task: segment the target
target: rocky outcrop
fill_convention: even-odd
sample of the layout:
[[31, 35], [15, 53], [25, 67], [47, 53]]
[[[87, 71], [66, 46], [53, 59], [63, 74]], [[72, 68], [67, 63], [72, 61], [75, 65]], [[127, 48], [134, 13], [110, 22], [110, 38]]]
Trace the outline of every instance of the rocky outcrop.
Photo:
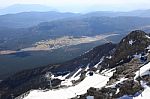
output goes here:
[[137, 92], [139, 92], [143, 90], [143, 88], [139, 83], [134, 81], [135, 80], [127, 80], [122, 83], [117, 84], [119, 92], [117, 92], [117, 86], [116, 88], [108, 87], [109, 88], [104, 87], [100, 89], [95, 88], [91, 87], [87, 92], [86, 94], [78, 96], [80, 97], [78, 98], [73, 98], [76, 99], [86, 99], [87, 96], [94, 96], [94, 99], [117, 99], [122, 96], [125, 95], [135, 96]]
[[103, 68], [112, 68], [117, 66], [128, 62], [131, 61], [132, 57], [133, 59], [133, 55], [138, 54], [143, 52], [144, 53], [146, 52], [146, 48], [150, 45], [150, 40], [147, 35], [149, 35], [144, 32], [145, 31], [135, 30], [137, 31], [132, 31], [131, 33], [122, 39], [115, 49], [113, 53], [110, 54], [111, 58], [108, 58], [106, 57], [102, 64], [101, 64]]
[[[150, 44], [150, 39], [145, 32], [137, 30], [138, 31], [132, 31], [131, 33], [121, 40], [121, 41], [117, 46], [114, 52], [112, 53], [111, 54], [111, 58], [109, 58], [105, 57], [104, 61], [99, 65], [103, 68], [101, 69], [110, 68], [116, 67], [115, 68], [115, 73], [114, 71], [112, 78], [111, 76], [109, 80], [107, 83], [106, 87], [100, 88], [102, 89], [91, 88], [88, 90], [86, 94], [80, 96], [78, 99], [86, 99], [87, 96], [94, 96], [94, 99], [115, 99], [121, 97], [125, 95], [134, 96], [138, 93], [142, 92], [144, 88], [143, 87], [140, 83], [140, 80], [143, 80], [147, 82], [147, 85], [149, 85], [150, 78], [149, 75], [144, 75], [146, 76], [138, 77], [135, 81], [134, 76], [135, 78], [135, 72], [139, 70], [143, 65], [150, 61], [150, 55], [147, 49], [147, 48]], [[125, 78], [127, 79], [119, 83], [115, 84], [115, 82], [120, 81], [121, 78]], [[137, 58], [133, 56], [135, 55], [139, 55], [137, 54], [141, 54], [142, 57]], [[146, 57], [146, 60], [142, 61], [140, 60], [144, 57]], [[111, 86], [112, 84], [113, 86], [113, 87]], [[119, 90], [118, 92], [116, 91]]]

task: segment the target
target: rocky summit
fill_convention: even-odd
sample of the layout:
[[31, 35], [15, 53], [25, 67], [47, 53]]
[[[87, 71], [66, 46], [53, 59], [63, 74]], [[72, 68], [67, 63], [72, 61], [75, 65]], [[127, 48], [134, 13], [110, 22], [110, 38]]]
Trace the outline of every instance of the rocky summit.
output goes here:
[[107, 68], [112, 68], [116, 66], [124, 63], [127, 62], [132, 61], [130, 60], [134, 57], [132, 56], [140, 53], [146, 53], [146, 49], [150, 44], [150, 40], [148, 34], [147, 35], [144, 31], [136, 30], [137, 31], [133, 31], [130, 33], [119, 42], [121, 43], [117, 44], [117, 45], [113, 52], [113, 53], [110, 54], [110, 56], [106, 57], [102, 64], [103, 69], [104, 68], [109, 67]]

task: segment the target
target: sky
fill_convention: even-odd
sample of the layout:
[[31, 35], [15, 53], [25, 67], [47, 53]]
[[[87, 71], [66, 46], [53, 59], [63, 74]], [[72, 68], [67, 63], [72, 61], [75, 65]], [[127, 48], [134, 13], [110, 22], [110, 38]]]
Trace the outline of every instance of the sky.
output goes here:
[[84, 11], [100, 10], [107, 11], [105, 10], [114, 11], [125, 11], [141, 9], [150, 9], [150, 0], [0, 0], [0, 8], [2, 8], [15, 4], [38, 4], [50, 6], [56, 8], [60, 10], [68, 10], [77, 12]]

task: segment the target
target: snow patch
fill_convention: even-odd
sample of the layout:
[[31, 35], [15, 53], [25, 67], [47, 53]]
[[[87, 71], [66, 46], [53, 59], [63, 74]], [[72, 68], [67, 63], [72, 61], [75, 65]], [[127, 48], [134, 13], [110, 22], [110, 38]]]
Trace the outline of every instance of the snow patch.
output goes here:
[[115, 94], [118, 94], [120, 91], [118, 87], [117, 90]]
[[87, 76], [83, 81], [78, 84], [77, 85], [66, 88], [63, 88], [55, 90], [50, 90], [46, 92], [43, 92], [39, 90], [34, 90], [30, 92], [28, 96], [23, 99], [50, 99], [48, 98], [55, 99], [60, 99], [61, 96], [61, 99], [68, 99], [74, 97], [76, 97], [78, 95], [85, 94], [90, 87], [99, 88], [101, 88], [106, 85], [107, 81], [109, 81], [109, 77], [104, 76], [97, 74], [93, 74], [93, 76]]
[[112, 57], [113, 56], [108, 56], [105, 58], [111, 59]]
[[83, 69], [81, 68], [79, 68], [77, 72], [71, 77], [74, 78], [75, 78], [78, 73]]
[[138, 96], [133, 98], [134, 99], [150, 99], [150, 87], [146, 86], [145, 87], [145, 88], [143, 92]]
[[85, 69], [85, 71], [88, 71], [89, 69], [89, 65], [90, 65], [89, 63]]
[[93, 67], [98, 68], [99, 64], [101, 64], [103, 62], [104, 58], [104, 55], [100, 60], [100, 61]]
[[61, 82], [61, 85], [66, 86], [72, 86], [73, 85], [72, 81], [76, 81], [76, 80], [80, 79], [80, 75], [81, 74], [77, 75], [82, 69], [83, 68], [79, 68], [77, 71], [77, 73], [76, 71], [72, 77]]
[[149, 75], [150, 75], [150, 61], [149, 63], [140, 68], [140, 70], [138, 70], [135, 74], [137, 75], [133, 78], [135, 79], [140, 76]]
[[146, 49], [150, 50], [150, 44]]
[[70, 73], [67, 74], [63, 76], [59, 76], [55, 77], [56, 76], [52, 75], [52, 79], [56, 79], [65, 80], [68, 75], [69, 77]]
[[[123, 95], [125, 96], [123, 96], [118, 99], [150, 99], [149, 96], [150, 98], [150, 87], [146, 85], [146, 82], [141, 80], [140, 82], [142, 87], [144, 88], [144, 91], [142, 93], [138, 92], [133, 96]], [[140, 76], [149, 75], [150, 75], [150, 61], [149, 63], [140, 68], [141, 69], [136, 72], [136, 76], [133, 78], [135, 79]]]
[[116, 85], [123, 82], [124, 81], [128, 79], [129, 78], [123, 78], [125, 77], [122, 78], [118, 81], [111, 85], [107, 86], [106, 87], [106, 88], [111, 87], [112, 88], [116, 88]]
[[115, 68], [111, 68], [113, 69], [106, 69], [101, 72], [102, 75], [110, 77], [114, 75], [112, 74], [116, 71]]
[[132, 40], [130, 40], [129, 43], [131, 45], [135, 42]]
[[150, 36], [146, 35], [145, 35], [149, 40], [150, 38]]
[[135, 54], [137, 55], [133, 55], [135, 59], [140, 59], [141, 58], [141, 54]]

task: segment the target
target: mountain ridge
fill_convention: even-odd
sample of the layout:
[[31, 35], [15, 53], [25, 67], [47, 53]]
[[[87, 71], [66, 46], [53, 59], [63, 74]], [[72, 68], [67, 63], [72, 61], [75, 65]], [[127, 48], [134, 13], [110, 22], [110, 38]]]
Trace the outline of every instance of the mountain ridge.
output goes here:
[[56, 9], [48, 6], [37, 4], [13, 4], [15, 5], [11, 5], [7, 7], [0, 9], [0, 15], [9, 14], [13, 14], [23, 12], [39, 11], [45, 12], [46, 11], [58, 11]]
[[[30, 90], [31, 89], [39, 88], [44, 88], [48, 87], [47, 84], [43, 78], [46, 72], [51, 71], [56, 77], [53, 81], [53, 86], [57, 86], [58, 85], [62, 82], [61, 79], [57, 78], [57, 76], [61, 75], [65, 75], [69, 73], [73, 73], [67, 76], [65, 79], [73, 77], [71, 76], [76, 74], [76, 76], [75, 77], [80, 75], [81, 78], [73, 83], [78, 83], [84, 80], [86, 72], [87, 74], [89, 70], [90, 71], [95, 71], [99, 70], [100, 74], [101, 72], [101, 71], [106, 69], [110, 69], [110, 70], [115, 67], [122, 66], [119, 68], [122, 68], [124, 64], [132, 63], [131, 60], [134, 59], [134, 55], [142, 54], [141, 56], [141, 58], [143, 54], [141, 53], [145, 53], [144, 56], [147, 52], [146, 48], [147, 50], [148, 45], [150, 45], [150, 40], [148, 34], [142, 31], [136, 30], [137, 31], [133, 31], [124, 38], [121, 41], [117, 46], [110, 43], [97, 47], [90, 51], [86, 53], [82, 56], [74, 59], [61, 65], [58, 64], [47, 66], [34, 69], [28, 70], [23, 71], [12, 76], [8, 78], [0, 83], [0, 87], [2, 96], [2, 99], [7, 99], [11, 98], [10, 93], [16, 96], [20, 95], [20, 94]], [[113, 53], [118, 53], [118, 51], [116, 51], [120, 49], [126, 54], [122, 57], [128, 58], [127, 54], [132, 54], [130, 55], [129, 55], [131, 59], [129, 61], [125, 61], [123, 60], [119, 65], [118, 62], [123, 59], [119, 56], [115, 56], [117, 55]], [[114, 66], [112, 62], [108, 67], [108, 65], [109, 61], [106, 60], [110, 60], [114, 59], [117, 61], [112, 61], [116, 64]], [[121, 49], [122, 46], [125, 47], [131, 46], [132, 49], [128, 50], [123, 48], [124, 50]], [[115, 76], [115, 73], [114, 74], [110, 79], [111, 81], [111, 78], [117, 79], [117, 76]], [[128, 42], [132, 39], [137, 41], [138, 43], [134, 42]], [[81, 71], [76, 71], [77, 73], [75, 73], [75, 71], [77, 68], [81, 68]], [[83, 66], [79, 65], [82, 63], [82, 58], [83, 60]], [[119, 58], [120, 57], [119, 61], [115, 59]], [[86, 63], [85, 59], [89, 60]], [[142, 40], [142, 42], [139, 42], [140, 40]], [[113, 56], [109, 57], [111, 56], [109, 55], [115, 55]], [[90, 69], [85, 69], [88, 67]], [[6, 91], [8, 90], [13, 90], [11, 91]], [[91, 66], [88, 64], [91, 63]], [[121, 72], [116, 72], [116, 73], [120, 73]], [[143, 60], [146, 61], [148, 60]], [[74, 66], [72, 65], [75, 64]], [[141, 45], [142, 43], [142, 47]], [[112, 63], [112, 67], [111, 65]], [[26, 85], [26, 89], [25, 87]]]

